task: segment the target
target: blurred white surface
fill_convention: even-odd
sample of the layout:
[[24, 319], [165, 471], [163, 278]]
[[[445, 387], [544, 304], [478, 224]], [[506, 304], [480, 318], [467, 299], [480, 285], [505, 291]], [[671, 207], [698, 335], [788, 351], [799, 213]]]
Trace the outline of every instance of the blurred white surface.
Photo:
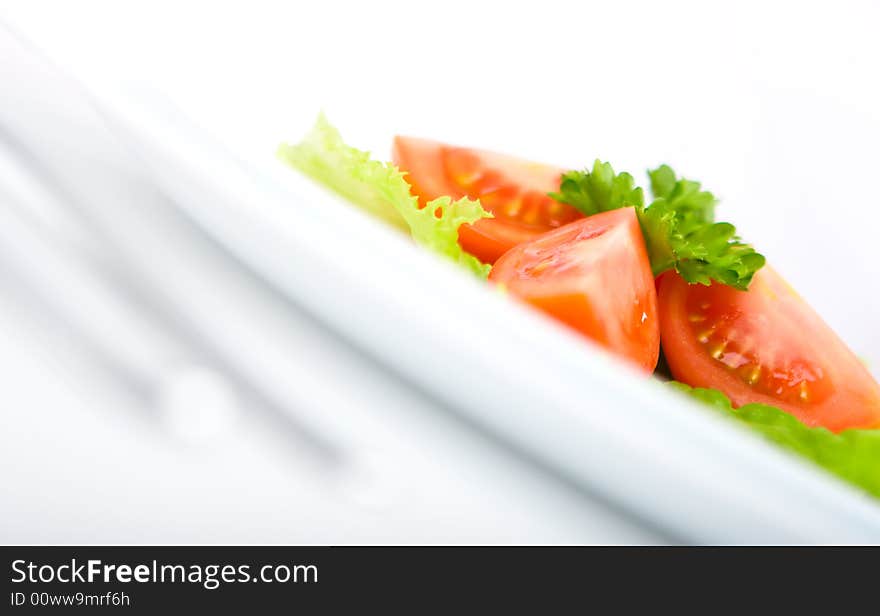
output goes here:
[[[0, 371], [6, 375], [0, 436], [0, 466], [3, 470], [1, 542], [268, 542], [656, 542], [662, 535], [563, 483], [445, 415], [440, 409], [285, 303], [171, 221], [160, 222], [168, 202], [145, 178], [137, 160], [117, 143], [76, 90], [5, 33], [0, 38], [2, 79], [19, 85], [0, 110], [5, 164], [0, 168], [3, 232], [14, 232], [17, 213], [36, 206], [48, 228], [59, 226], [53, 201], [73, 212], [77, 203], [120, 210], [131, 219], [130, 236], [112, 239], [143, 241], [170, 284], [189, 284], [188, 292], [214, 308], [232, 338], [256, 332], [279, 352], [249, 359], [269, 371], [294, 368], [273, 378], [288, 386], [297, 405], [273, 417], [251, 398], [232, 402], [227, 384], [212, 371], [175, 364], [179, 351], [148, 328], [125, 329], [121, 307], [96, 291], [101, 286], [77, 284], [74, 264], [48, 261], [50, 249], [14, 252], [27, 233], [3, 244], [0, 266]], [[137, 216], [164, 231], [164, 247], [138, 235]], [[34, 188], [20, 166], [34, 156], [47, 185]], [[346, 424], [314, 422], [314, 412], [341, 416]], [[118, 378], [120, 370], [148, 380], [134, 383]], [[92, 339], [85, 342], [75, 327], [85, 323]], [[51, 285], [53, 272], [62, 276], [60, 291]], [[109, 353], [100, 340], [102, 327], [107, 328]]]
[[[392, 133], [405, 132], [489, 147], [575, 167], [598, 155], [634, 172], [663, 160], [724, 197], [724, 210], [851, 344], [878, 367], [880, 295], [875, 284], [880, 268], [873, 256], [870, 225], [857, 223], [873, 211], [873, 191], [867, 190], [877, 161], [879, 88], [875, 78], [880, 49], [870, 30], [878, 15], [874, 4], [844, 2], [834, 14], [798, 5], [711, 9], [698, 4], [615, 3], [614, 8], [549, 3], [504, 11], [473, 3], [415, 9], [412, 5], [323, 3], [301, 12], [289, 4], [121, 6], [115, 3], [10, 3], [4, 7], [9, 20], [66, 65], [97, 73], [122, 73], [174, 93], [176, 103], [250, 157], [270, 159], [280, 138], [295, 138], [322, 107], [353, 141], [385, 153]], [[235, 423], [207, 443], [175, 443], [131, 411], [144, 403], [117, 389], [17, 298], [2, 294], [0, 368], [8, 377], [0, 460], [10, 476], [2, 505], [9, 514], [0, 541], [480, 541], [657, 541], [663, 537], [554, 481], [429, 409], [431, 403], [395, 383], [349, 349], [340, 347], [302, 316], [289, 315], [235, 275], [222, 287], [266, 318], [324, 381], [346, 383], [336, 395], [372, 411], [363, 428], [377, 431], [375, 408], [398, 430], [366, 466], [392, 484], [380, 490], [356, 476], [333, 487], [305, 467], [309, 456], [270, 436], [273, 429], [257, 420]], [[135, 167], [78, 104], [52, 100], [57, 94], [29, 64], [17, 64], [9, 46], [0, 57], [22, 92], [10, 91], [0, 109], [37, 122], [55, 116], [58, 123], [28, 127], [59, 165], [67, 158], [86, 195], [152, 202]], [[423, 463], [388, 470], [389, 442], [416, 461], [425, 452]], [[44, 109], [28, 109], [44, 87]], [[63, 136], [56, 129], [73, 124], [75, 130]]]
[[174, 95], [175, 104], [246, 154], [271, 159], [279, 140], [298, 138], [321, 108], [351, 141], [385, 156], [395, 133], [422, 135], [450, 142], [477, 145], [566, 166], [584, 166], [598, 156], [636, 174], [663, 161], [702, 183], [724, 200], [718, 215], [732, 220], [873, 368], [880, 372], [880, 291], [874, 282], [880, 277], [872, 221], [877, 199], [873, 179], [880, 164], [880, 40], [876, 35], [880, 6], [870, 0], [844, 0], [834, 3], [784, 1], [723, 3], [694, 1], [546, 2], [522, 4], [456, 0], [414, 4], [402, 1], [293, 3], [287, 2], [154, 2], [136, 5], [107, 1], [10, 0], [2, 8], [8, 18], [64, 64], [85, 70], [145, 80]]

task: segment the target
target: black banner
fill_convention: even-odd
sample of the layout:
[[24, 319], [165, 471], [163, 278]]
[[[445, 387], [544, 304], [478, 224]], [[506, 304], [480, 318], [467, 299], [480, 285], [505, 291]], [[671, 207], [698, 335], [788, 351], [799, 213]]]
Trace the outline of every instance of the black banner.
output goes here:
[[244, 613], [279, 608], [286, 612], [337, 613], [354, 602], [365, 607], [410, 607], [413, 614], [442, 605], [451, 608], [471, 606], [476, 597], [494, 606], [530, 603], [546, 609], [579, 603], [588, 612], [610, 600], [619, 611], [650, 600], [656, 605], [682, 602], [712, 591], [723, 603], [756, 596], [783, 598], [788, 602], [814, 594], [818, 588], [831, 593], [836, 573], [845, 575], [844, 595], [852, 599], [856, 591], [873, 588], [873, 567], [859, 567], [854, 550], [709, 548], [629, 548], [403, 547], [21, 547], [0, 547], [4, 567], [1, 614], [98, 610], [104, 613], [153, 614], [216, 610]]

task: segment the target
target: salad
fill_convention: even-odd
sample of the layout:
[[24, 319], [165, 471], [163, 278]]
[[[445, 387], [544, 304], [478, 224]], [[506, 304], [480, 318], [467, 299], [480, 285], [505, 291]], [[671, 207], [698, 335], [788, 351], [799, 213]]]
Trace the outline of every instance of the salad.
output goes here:
[[410, 137], [395, 137], [391, 162], [382, 162], [344, 142], [339, 132], [322, 115], [302, 142], [279, 146], [280, 159], [475, 276], [560, 322], [638, 368], [782, 446], [880, 498], [880, 386], [851, 350], [750, 244], [742, 242], [731, 223], [715, 221], [716, 196], [664, 165], [648, 171], [648, 193], [637, 185], [633, 176], [599, 160], [583, 170], [568, 170], [497, 153]]

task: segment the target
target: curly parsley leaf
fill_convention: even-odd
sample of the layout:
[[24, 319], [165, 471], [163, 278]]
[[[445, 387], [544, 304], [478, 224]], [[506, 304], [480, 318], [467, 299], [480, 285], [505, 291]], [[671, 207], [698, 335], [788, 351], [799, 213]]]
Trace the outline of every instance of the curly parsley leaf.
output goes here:
[[714, 222], [715, 207], [718, 201], [713, 194], [707, 191], [702, 191], [700, 183], [682, 178], [678, 179], [672, 168], [664, 164], [656, 169], [648, 171], [653, 199], [664, 199], [680, 216], [697, 221], [709, 223]]
[[648, 172], [654, 201], [644, 210], [641, 220], [655, 275], [674, 268], [688, 283], [710, 284], [713, 280], [741, 290], [747, 289], [753, 276], [765, 263], [765, 258], [740, 240], [733, 225], [723, 222], [714, 222], [716, 199], [712, 193], [701, 190], [700, 183], [678, 177], [669, 166], [664, 165]]
[[806, 426], [793, 416], [775, 407], [754, 403], [735, 408], [723, 393], [714, 389], [692, 388], [684, 384], [672, 381], [670, 386], [702, 402], [727, 416], [732, 417], [769, 440], [808, 459], [830, 472], [880, 498], [880, 430], [858, 429], [846, 430], [836, 434], [824, 428]]
[[587, 216], [627, 206], [643, 207], [644, 197], [642, 188], [635, 186], [633, 177], [627, 173], [616, 174], [610, 164], [596, 159], [591, 171], [573, 171], [563, 174], [559, 192], [549, 194], [552, 198], [571, 205]]
[[573, 171], [563, 174], [558, 192], [549, 195], [558, 201], [569, 204], [588, 216], [622, 207], [634, 206], [641, 225], [654, 276], [673, 269], [690, 283], [710, 284], [713, 280], [742, 290], [746, 289], [755, 273], [766, 261], [751, 246], [740, 241], [732, 224], [714, 222], [714, 212], [717, 201], [712, 193], [701, 190], [700, 183], [677, 177], [671, 167], [664, 165], [648, 172], [654, 201], [644, 207], [644, 196], [641, 188], [635, 186], [632, 176], [627, 173], [616, 174], [610, 164], [596, 160], [591, 170]]

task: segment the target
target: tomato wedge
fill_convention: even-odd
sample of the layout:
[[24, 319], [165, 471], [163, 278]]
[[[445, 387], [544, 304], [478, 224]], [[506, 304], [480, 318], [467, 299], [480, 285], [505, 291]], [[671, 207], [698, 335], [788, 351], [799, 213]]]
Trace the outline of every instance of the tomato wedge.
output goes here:
[[498, 259], [489, 276], [490, 281], [504, 285], [511, 294], [534, 306], [648, 372], [653, 371], [658, 361], [660, 338], [655, 285], [638, 221], [633, 208], [622, 208], [585, 218], [544, 234], [530, 242], [518, 245]]
[[478, 198], [484, 208], [495, 216], [491, 219], [482, 219], [471, 225], [463, 225], [459, 230], [459, 241], [464, 249], [486, 263], [493, 263], [511, 247], [582, 217], [578, 210], [549, 198], [546, 193], [558, 190], [562, 169], [487, 151], [452, 146], [424, 139], [397, 136], [394, 141], [393, 159], [398, 168], [407, 173], [407, 180], [422, 204], [441, 196]]
[[794, 415], [809, 426], [822, 426], [836, 432], [849, 428], [880, 428], [880, 387], [860, 361], [830, 328], [775, 271], [766, 266], [755, 276], [747, 293], [722, 285], [689, 285], [675, 273], [663, 274], [659, 291], [661, 339], [665, 357], [674, 377], [690, 386], [714, 388], [724, 392], [736, 406], [756, 402], [773, 405]]

